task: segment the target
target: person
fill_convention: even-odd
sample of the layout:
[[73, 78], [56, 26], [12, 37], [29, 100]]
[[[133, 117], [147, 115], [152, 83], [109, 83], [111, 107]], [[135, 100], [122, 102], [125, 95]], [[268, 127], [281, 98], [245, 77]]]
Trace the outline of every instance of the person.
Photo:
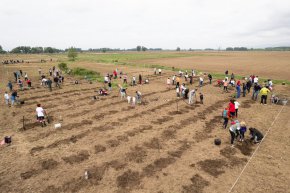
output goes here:
[[141, 102], [141, 97], [142, 95], [140, 91], [136, 91], [136, 95], [137, 103], [140, 104], [141, 104], [142, 100]]
[[241, 104], [237, 101], [234, 101], [235, 109], [235, 117], [238, 117], [238, 109], [240, 105]]
[[240, 81], [237, 81], [236, 87], [237, 95], [236, 93], [236, 98], [240, 98], [241, 90], [240, 85]]
[[7, 88], [8, 86], [10, 93], [12, 91], [13, 87], [12, 82], [10, 80], [7, 85]]
[[140, 73], [139, 75], [139, 83], [141, 86], [142, 82], [142, 77]]
[[109, 87], [109, 91], [113, 90], [112, 89], [112, 86], [111, 81], [109, 81], [108, 86]]
[[179, 99], [180, 96], [180, 87], [176, 85], [176, 94]]
[[158, 69], [159, 75], [161, 75], [162, 70], [160, 68]]
[[190, 83], [192, 86], [193, 82], [193, 76], [191, 75], [189, 77]]
[[40, 68], [38, 68], [38, 72], [40, 76], [41, 74], [42, 69]]
[[50, 67], [49, 71], [49, 75], [52, 76], [52, 69]]
[[192, 69], [192, 73], [191, 73], [193, 77], [196, 75], [194, 69]]
[[188, 97], [189, 89], [187, 88], [185, 88], [183, 94], [184, 99], [188, 99]]
[[22, 70], [19, 70], [19, 72], [21, 76], [22, 77], [23, 77], [23, 73]]
[[16, 101], [17, 93], [17, 91], [15, 90], [13, 90], [11, 96], [11, 105], [13, 106]]
[[52, 91], [52, 82], [50, 78], [49, 77], [47, 81], [46, 82], [46, 83], [48, 87], [50, 92]]
[[266, 105], [267, 105], [267, 96], [270, 91], [265, 85], [260, 91], [261, 97], [261, 102], [259, 103]]
[[258, 85], [258, 80], [259, 80], [258, 76], [255, 76], [253, 80], [255, 84], [256, 82]]
[[194, 102], [195, 97], [196, 99], [196, 90], [194, 89], [190, 91], [189, 94], [189, 104], [193, 104]]
[[247, 90], [249, 94], [250, 92], [250, 90], [252, 86], [252, 82], [250, 78], [249, 79], [246, 84]]
[[21, 79], [19, 78], [17, 82], [18, 86], [19, 84], [20, 90], [23, 90], [23, 83]]
[[32, 84], [30, 79], [27, 79], [26, 84], [27, 82], [28, 88], [31, 88], [31, 84]]
[[211, 85], [212, 82], [212, 75], [210, 74], [208, 74], [208, 77]]
[[228, 92], [228, 82], [225, 78], [223, 85], [224, 86], [223, 91]]
[[244, 134], [245, 134], [247, 130], [246, 123], [243, 121], [241, 121], [240, 124], [240, 141], [244, 141]]
[[203, 77], [201, 75], [199, 78], [199, 86], [202, 87], [203, 85]]
[[231, 75], [231, 79], [234, 80], [235, 78], [235, 76], [233, 72]]
[[245, 96], [247, 91], [247, 87], [245, 83], [242, 83], [243, 95], [244, 98]]
[[158, 74], [157, 73], [157, 69], [155, 67], [154, 69], [154, 75]]
[[108, 95], [107, 91], [101, 88], [99, 90], [99, 95], [105, 96]]
[[145, 80], [145, 84], [149, 84], [149, 79], [147, 77]]
[[232, 146], [233, 148], [234, 146], [234, 141], [236, 137], [237, 133], [237, 126], [235, 121], [232, 121], [231, 124], [230, 129], [229, 127], [229, 131], [231, 136], [231, 142], [230, 142]]
[[26, 82], [28, 80], [28, 76], [26, 72], [24, 77], [25, 79]]
[[178, 77], [176, 77], [176, 86], [178, 86], [179, 88], [180, 84], [180, 78]]
[[127, 76], [128, 75], [124, 74], [123, 79], [123, 84], [125, 84], [126, 83], [127, 85]]
[[225, 71], [225, 76], [228, 76], [228, 70]]
[[15, 80], [16, 83], [18, 78], [18, 77], [16, 72], [13, 72]]
[[203, 104], [204, 96], [202, 93], [199, 93], [200, 99], [200, 103]]
[[135, 86], [136, 84], [136, 77], [134, 75], [132, 78], [132, 86]]
[[259, 92], [260, 92], [261, 88], [261, 86], [257, 83], [255, 83], [253, 89], [252, 100], [257, 100]]
[[235, 100], [231, 99], [229, 105], [228, 109], [229, 109], [230, 114], [230, 118], [233, 118], [235, 115], [235, 106], [234, 101]]
[[255, 143], [260, 143], [264, 136], [263, 135], [260, 131], [255, 128], [249, 128], [251, 138], [249, 139]]
[[120, 87], [120, 91], [121, 99], [126, 98], [126, 88], [124, 88], [120, 86], [118, 87]]
[[8, 92], [7, 94], [7, 90], [4, 95], [5, 104], [9, 106], [9, 100], [10, 98]]
[[59, 80], [58, 76], [56, 76], [54, 77], [55, 87], [59, 87], [60, 88]]
[[225, 130], [226, 129], [228, 124], [229, 116], [229, 112], [228, 108], [225, 108], [222, 113], [222, 116], [224, 120], [223, 126]]
[[167, 81], [167, 88], [170, 89], [170, 78], [168, 78]]
[[113, 71], [114, 80], [115, 79], [117, 79], [118, 75], [117, 69]]
[[104, 83], [107, 84], [109, 80], [109, 76], [107, 74], [104, 78]]
[[173, 75], [172, 78], [172, 85], [175, 85], [176, 75]]
[[37, 104], [36, 112], [37, 116], [37, 121], [40, 122], [42, 127], [46, 126], [45, 120], [45, 116], [46, 112], [45, 111], [41, 106], [41, 104]]
[[184, 97], [185, 91], [186, 88], [184, 83], [183, 83], [180, 88], [181, 88], [181, 96]]

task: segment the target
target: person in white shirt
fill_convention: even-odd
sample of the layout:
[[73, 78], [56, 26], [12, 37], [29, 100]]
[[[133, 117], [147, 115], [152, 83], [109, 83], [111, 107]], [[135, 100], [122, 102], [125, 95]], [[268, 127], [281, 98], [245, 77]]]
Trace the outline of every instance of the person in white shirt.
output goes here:
[[258, 77], [257, 75], [254, 79], [254, 83], [258, 83]]
[[161, 75], [161, 69], [158, 69], [159, 75]]
[[37, 104], [36, 112], [37, 114], [37, 118], [38, 122], [40, 122], [42, 126], [42, 127], [46, 126], [45, 119], [46, 112], [45, 111], [41, 106], [41, 104]]
[[171, 82], [169, 77], [167, 80], [167, 88], [170, 89], [170, 84]]
[[173, 75], [172, 80], [172, 85], [175, 85], [176, 75]]
[[136, 84], [136, 77], [134, 75], [132, 78], [132, 85], [135, 86]]
[[28, 80], [28, 76], [26, 72], [24, 77], [25, 79], [26, 82]]
[[202, 87], [203, 85], [203, 78], [204, 77], [200, 76], [199, 81], [199, 86]]
[[194, 89], [190, 91], [189, 94], [189, 104], [193, 104], [194, 103], [194, 99], [196, 96], [196, 90]]
[[234, 101], [235, 109], [235, 116], [238, 117], [238, 109], [240, 105], [241, 104], [237, 101]]
[[194, 70], [192, 68], [192, 76], [194, 77], [196, 75]]
[[9, 100], [10, 98], [8, 93], [6, 92], [5, 91], [4, 98], [6, 105], [9, 105]]

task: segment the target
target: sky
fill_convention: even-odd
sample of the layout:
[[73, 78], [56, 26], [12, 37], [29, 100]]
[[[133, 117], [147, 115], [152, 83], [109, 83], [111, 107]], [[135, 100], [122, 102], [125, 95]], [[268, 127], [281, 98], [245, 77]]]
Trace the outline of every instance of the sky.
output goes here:
[[101, 0], [0, 0], [0, 44], [6, 51], [18, 46], [32, 46], [53, 47], [64, 49], [72, 46], [83, 49], [107, 47], [112, 48], [134, 48], [139, 45], [149, 48], [175, 49], [179, 47], [183, 49], [226, 48], [226, 47], [243, 46], [250, 48], [258, 48], [276, 46], [290, 46], [290, 0]]

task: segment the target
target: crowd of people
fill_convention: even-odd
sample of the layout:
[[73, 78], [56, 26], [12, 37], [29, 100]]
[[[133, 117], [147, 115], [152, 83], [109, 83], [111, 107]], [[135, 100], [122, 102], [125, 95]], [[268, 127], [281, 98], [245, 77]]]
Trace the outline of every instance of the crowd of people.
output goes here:
[[[251, 75], [240, 80], [232, 73], [229, 77], [228, 70], [225, 73], [225, 78], [222, 80], [218, 80], [218, 85], [223, 86], [223, 92], [232, 92], [229, 90], [234, 90], [235, 94], [234, 98], [231, 99], [227, 107], [222, 111], [223, 125], [224, 129], [229, 129], [231, 141], [230, 142], [233, 146], [235, 141], [243, 142], [247, 131], [247, 125], [245, 121], [238, 121], [240, 104], [238, 101], [241, 96], [245, 97], [250, 94], [252, 88], [252, 93], [251, 98], [256, 101], [260, 96], [261, 100], [260, 104], [267, 104], [267, 97], [273, 89], [273, 83], [271, 79], [269, 79], [261, 84], [258, 76]], [[197, 97], [199, 101], [202, 105], [204, 100], [204, 95], [201, 91], [206, 77], [208, 80], [208, 84], [212, 84], [213, 75], [209, 74], [199, 74], [198, 76], [193, 68], [189, 74], [188, 71], [181, 71], [166, 79], [166, 87], [169, 89], [175, 88], [176, 96], [185, 101], [190, 105], [192, 105], [198, 102]], [[127, 94], [127, 86], [129, 85], [133, 87], [137, 85], [149, 84], [149, 78], [144, 79], [140, 73], [137, 77], [134, 74], [130, 79], [130, 83], [128, 84], [129, 80], [127, 73], [115, 69], [112, 74], [108, 73], [104, 76], [104, 87], [99, 89], [99, 95], [106, 96], [112, 91], [112, 83], [113, 79], [120, 79], [123, 84], [118, 84], [121, 99], [127, 99], [128, 104], [134, 107], [137, 104], [142, 104], [142, 93], [137, 89], [135, 89], [135, 94], [131, 95], [131, 96]], [[7, 106], [14, 105], [17, 100], [19, 90], [23, 90], [25, 86], [31, 89], [32, 83], [27, 73], [21, 70], [13, 72], [13, 73], [18, 90], [14, 85], [10, 80], [7, 85], [8, 90], [4, 94], [4, 101]], [[56, 87], [60, 88], [60, 85], [65, 81], [61, 71], [54, 66], [46, 72], [43, 72], [42, 68], [38, 68], [38, 73], [41, 85], [48, 88], [51, 92], [53, 81]], [[263, 134], [258, 129], [249, 127], [250, 139], [255, 143], [259, 143], [263, 138]], [[41, 106], [41, 104], [37, 104], [36, 111], [37, 119], [43, 127], [46, 126], [45, 118], [46, 114], [45, 110]], [[162, 75], [161, 69], [154, 68], [154, 76]], [[271, 101], [277, 102], [278, 98], [271, 97]], [[192, 89], [195, 80], [197, 87]], [[229, 86], [235, 89], [228, 89]]]

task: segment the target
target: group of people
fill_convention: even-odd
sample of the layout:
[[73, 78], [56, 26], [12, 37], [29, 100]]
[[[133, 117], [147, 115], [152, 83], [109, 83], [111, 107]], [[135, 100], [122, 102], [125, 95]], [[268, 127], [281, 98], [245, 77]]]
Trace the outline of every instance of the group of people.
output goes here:
[[24, 60], [15, 60], [11, 59], [9, 60], [4, 60], [3, 59], [2, 64], [13, 64], [20, 63], [24, 63]]
[[41, 68], [38, 68], [38, 72], [41, 80], [41, 85], [48, 88], [50, 92], [51, 90], [52, 92], [52, 85], [54, 81], [55, 87], [56, 88], [61, 88], [61, 85], [64, 81], [64, 76], [62, 75], [62, 71], [58, 69], [54, 66], [51, 69], [50, 67], [48, 72], [49, 74], [48, 78], [44, 73], [43, 73]]

